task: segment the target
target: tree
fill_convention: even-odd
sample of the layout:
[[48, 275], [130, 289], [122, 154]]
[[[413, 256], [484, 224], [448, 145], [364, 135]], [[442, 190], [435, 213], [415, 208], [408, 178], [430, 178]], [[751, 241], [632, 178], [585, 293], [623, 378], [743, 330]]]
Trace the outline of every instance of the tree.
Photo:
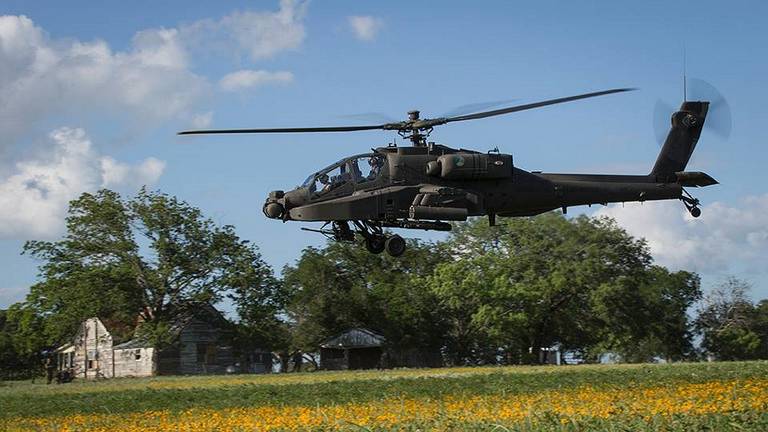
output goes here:
[[329, 259], [324, 251], [310, 247], [304, 250], [295, 267], [286, 267], [283, 272], [285, 286], [292, 294], [292, 299], [288, 307], [289, 315], [293, 321], [293, 343], [295, 347], [310, 352], [316, 349], [322, 341], [334, 334], [350, 327], [365, 325], [365, 308], [364, 293], [352, 281], [354, 276], [347, 274], [337, 265]]
[[25, 364], [29, 362], [18, 352], [15, 339], [16, 333], [16, 326], [14, 322], [9, 319], [7, 310], [0, 310], [0, 380], [14, 379], [26, 375], [22, 372], [25, 368]]
[[99, 316], [119, 333], [121, 329], [130, 334], [139, 315], [144, 330], [162, 340], [161, 330], [174, 320], [173, 312], [187, 302], [205, 301], [214, 303], [226, 297], [233, 299], [242, 317], [252, 325], [264, 321], [274, 322], [284, 300], [270, 268], [263, 262], [256, 246], [238, 238], [232, 226], [217, 226], [198, 209], [174, 197], [142, 189], [133, 199], [124, 199], [115, 192], [105, 189], [93, 194], [85, 193], [71, 203], [66, 221], [67, 232], [60, 241], [29, 241], [23, 251], [40, 260], [40, 281], [33, 286], [25, 304], [45, 319], [44, 331], [48, 342], [59, 342], [70, 336], [82, 320], [90, 316]]
[[34, 310], [22, 304], [18, 303], [13, 305], [6, 311], [0, 311], [0, 377], [9, 379], [34, 377], [40, 374], [41, 370], [44, 350], [47, 346], [42, 331], [42, 319]]
[[489, 268], [493, 258], [486, 256], [478, 256], [473, 259], [460, 259], [439, 264], [431, 274], [425, 278], [425, 284], [436, 297], [438, 304], [437, 310], [441, 311], [441, 317], [446, 323], [444, 342], [444, 350], [451, 364], [458, 365], [481, 363], [496, 363], [498, 341], [504, 339], [508, 342], [507, 335], [516, 333], [524, 325], [519, 314], [511, 314], [503, 320], [498, 319], [499, 305], [492, 305], [489, 289], [493, 282]]
[[693, 344], [693, 335], [690, 321], [687, 312], [692, 305], [701, 298], [700, 279], [695, 273], [681, 271], [673, 273], [662, 267], [653, 265], [647, 268], [643, 275], [639, 276], [635, 283], [616, 286], [611, 289], [600, 289], [593, 298], [596, 316], [600, 320], [602, 329], [601, 340], [593, 350], [611, 350], [620, 354], [625, 361], [642, 362], [650, 361], [658, 356], [670, 361], [676, 361], [693, 358], [696, 354]]
[[331, 336], [351, 327], [366, 327], [383, 334], [391, 348], [398, 350], [413, 348], [430, 349], [437, 352], [442, 345], [443, 321], [435, 298], [421, 281], [440, 260], [440, 250], [433, 245], [410, 240], [407, 253], [396, 259], [385, 254], [371, 255], [360, 244], [330, 243], [323, 249], [306, 248], [295, 266], [286, 267], [283, 272], [285, 286], [293, 295], [288, 310], [293, 323], [293, 346], [308, 352], [316, 350], [321, 342]]
[[748, 294], [751, 288], [750, 284], [735, 277], [729, 277], [713, 289], [711, 293], [706, 296], [698, 312], [698, 316], [695, 322], [696, 329], [702, 336], [702, 348], [710, 354], [721, 360], [743, 360], [761, 358], [765, 358], [766, 354], [765, 347], [768, 336], [765, 325], [767, 316], [765, 302], [755, 306], [749, 298]]
[[759, 350], [759, 358], [764, 359], [768, 359], [768, 300], [766, 299], [760, 301], [755, 305], [753, 322], [752, 327], [754, 331], [761, 339], [761, 344]]
[[[489, 362], [503, 354], [512, 362], [537, 362], [541, 348], [557, 345], [566, 350], [582, 350], [593, 356], [603, 350], [614, 350], [628, 354], [641, 343], [651, 343], [653, 353], [674, 355], [689, 351], [691, 334], [685, 331], [688, 322], [685, 310], [698, 296], [698, 278], [688, 273], [671, 273], [652, 265], [652, 259], [644, 241], [633, 238], [608, 218], [591, 218], [584, 216], [568, 219], [558, 214], [550, 213], [535, 217], [501, 220], [497, 227], [490, 227], [480, 219], [459, 225], [446, 243], [453, 259], [439, 264], [427, 281], [437, 295], [451, 322], [451, 355], [459, 362]], [[493, 349], [477, 350], [490, 345]]]

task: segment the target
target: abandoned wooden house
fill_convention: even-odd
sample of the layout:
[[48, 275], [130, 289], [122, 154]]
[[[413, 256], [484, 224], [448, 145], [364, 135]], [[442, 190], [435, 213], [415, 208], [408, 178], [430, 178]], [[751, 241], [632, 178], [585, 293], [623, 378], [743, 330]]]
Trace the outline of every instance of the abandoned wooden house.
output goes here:
[[170, 326], [166, 343], [158, 347], [137, 332], [133, 339], [118, 344], [99, 318], [90, 318], [82, 323], [72, 342], [57, 349], [59, 370], [70, 370], [75, 378], [87, 378], [135, 377], [161, 375], [216, 374], [236, 372], [266, 373], [271, 372], [271, 352], [259, 350], [247, 353], [237, 352], [233, 345], [231, 325], [214, 307], [205, 302], [186, 306], [175, 314], [177, 318]]

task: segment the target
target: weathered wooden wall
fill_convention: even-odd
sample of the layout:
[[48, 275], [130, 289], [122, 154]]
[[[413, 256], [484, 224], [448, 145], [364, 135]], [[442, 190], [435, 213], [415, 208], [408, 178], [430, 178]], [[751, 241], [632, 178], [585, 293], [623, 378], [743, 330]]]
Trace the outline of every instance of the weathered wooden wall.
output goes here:
[[179, 336], [179, 374], [214, 374], [225, 373], [228, 366], [233, 366], [235, 362], [232, 351], [231, 343], [227, 340], [229, 335], [223, 329], [213, 326], [209, 323], [195, 319], [184, 327]]
[[75, 377], [90, 379], [99, 378], [109, 378], [113, 377], [112, 359], [112, 349], [113, 343], [112, 336], [103, 324], [98, 318], [90, 318], [83, 322], [74, 340], [75, 354], [74, 363], [72, 367]]
[[152, 376], [156, 373], [154, 354], [154, 348], [148, 347], [137, 348], [115, 349], [113, 354], [114, 364], [114, 377], [137, 377]]
[[156, 372], [160, 375], [169, 375], [214, 374], [227, 373], [227, 367], [235, 366], [235, 360], [228, 332], [224, 329], [201, 320], [193, 319], [182, 328], [176, 341], [172, 344], [157, 351], [157, 365]]

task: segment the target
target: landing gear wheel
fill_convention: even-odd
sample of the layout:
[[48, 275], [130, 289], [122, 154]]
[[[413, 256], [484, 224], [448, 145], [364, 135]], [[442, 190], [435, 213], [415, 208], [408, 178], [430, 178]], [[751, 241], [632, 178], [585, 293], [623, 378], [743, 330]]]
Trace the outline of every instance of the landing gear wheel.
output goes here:
[[405, 241], [401, 236], [397, 235], [393, 235], [387, 239], [385, 245], [387, 252], [390, 256], [397, 257], [401, 256], [406, 250], [406, 245]]
[[701, 211], [699, 207], [700, 201], [692, 196], [684, 189], [682, 191], [684, 195], [680, 198], [683, 202], [686, 208], [692, 216], [692, 217], [697, 218], [701, 215]]
[[365, 239], [365, 244], [366, 248], [369, 252], [374, 254], [378, 254], [384, 251], [386, 246], [386, 238], [381, 235], [372, 235]]
[[697, 207], [693, 207], [689, 209], [689, 211], [692, 217], [697, 218], [701, 215], [701, 209]]

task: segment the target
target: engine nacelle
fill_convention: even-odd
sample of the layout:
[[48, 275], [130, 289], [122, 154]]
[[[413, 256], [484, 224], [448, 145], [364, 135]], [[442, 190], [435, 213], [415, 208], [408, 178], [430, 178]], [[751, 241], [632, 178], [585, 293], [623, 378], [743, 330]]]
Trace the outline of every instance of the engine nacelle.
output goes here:
[[436, 161], [431, 161], [427, 164], [426, 171], [427, 175], [439, 177], [446, 179], [456, 180], [469, 179], [501, 179], [511, 177], [513, 172], [513, 163], [511, 155], [494, 153], [485, 154], [479, 153], [455, 153], [440, 156]]

